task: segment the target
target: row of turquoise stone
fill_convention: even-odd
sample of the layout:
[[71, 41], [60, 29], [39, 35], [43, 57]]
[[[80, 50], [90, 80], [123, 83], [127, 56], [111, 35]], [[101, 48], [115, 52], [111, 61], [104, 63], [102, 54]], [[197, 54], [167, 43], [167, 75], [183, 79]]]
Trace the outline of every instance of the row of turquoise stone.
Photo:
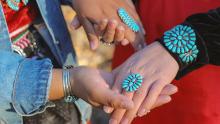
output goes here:
[[140, 28], [139, 26], [135, 21], [127, 12], [124, 8], [119, 8], [118, 10], [118, 14], [121, 19], [132, 31], [137, 32], [141, 29]]

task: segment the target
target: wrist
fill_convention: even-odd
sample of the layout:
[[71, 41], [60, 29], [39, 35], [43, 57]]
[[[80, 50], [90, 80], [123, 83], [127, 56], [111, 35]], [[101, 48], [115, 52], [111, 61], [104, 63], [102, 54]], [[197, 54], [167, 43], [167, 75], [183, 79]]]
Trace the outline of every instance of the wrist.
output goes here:
[[52, 78], [50, 89], [49, 94], [49, 100], [55, 100], [62, 99], [64, 96], [63, 86], [62, 79], [62, 69], [53, 69]]
[[79, 76], [77, 76], [80, 70], [80, 67], [76, 67], [71, 69], [70, 70], [70, 82], [71, 88], [72, 90], [71, 95], [74, 95], [78, 97], [79, 95], [78, 89], [76, 83], [79, 82], [77, 77]]
[[63, 68], [63, 73], [62, 71], [63, 75], [63, 82], [64, 96], [64, 100], [67, 102], [73, 103], [74, 102], [77, 100], [79, 99], [74, 95], [73, 96], [73, 91], [72, 86], [75, 81], [73, 79], [75, 78], [71, 77], [75, 74], [72, 73], [72, 71], [74, 68], [74, 66], [70, 65], [65, 66]]
[[160, 50], [160, 54], [163, 54], [166, 58], [167, 60], [171, 60], [172, 64], [176, 67], [177, 67], [179, 71], [179, 66], [178, 62], [175, 58], [175, 57], [171, 55], [167, 49], [158, 41], [156, 41], [155, 44], [156, 49], [159, 50]]

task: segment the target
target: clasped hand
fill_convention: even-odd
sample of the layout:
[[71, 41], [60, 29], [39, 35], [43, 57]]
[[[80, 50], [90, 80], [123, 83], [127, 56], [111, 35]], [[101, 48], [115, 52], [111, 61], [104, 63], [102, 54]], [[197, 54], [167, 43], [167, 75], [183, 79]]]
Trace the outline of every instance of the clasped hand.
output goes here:
[[[73, 88], [74, 94], [95, 106], [100, 107], [104, 106], [104, 110], [108, 113], [111, 113], [110, 124], [130, 124], [136, 116], [144, 116], [152, 109], [169, 102], [171, 99], [170, 95], [174, 94], [177, 90], [175, 86], [170, 84], [175, 77], [179, 68], [178, 64], [172, 56], [157, 42], [145, 47], [144, 29], [137, 33], [132, 32], [120, 19], [117, 14], [117, 9], [122, 7], [126, 9], [130, 15], [134, 18], [141, 27], [143, 29], [141, 22], [135, 9], [130, 0], [117, 1], [113, 0], [75, 0], [73, 3], [73, 7], [77, 13], [78, 16], [73, 20], [73, 27], [78, 28], [80, 23], [82, 24], [87, 34], [91, 49], [95, 50], [99, 44], [99, 36], [103, 37], [105, 41], [109, 43], [113, 41], [126, 45], [131, 43], [136, 50], [140, 50], [133, 55], [125, 62], [111, 73], [106, 72], [96, 69], [81, 67], [76, 68], [73, 75], [74, 77], [73, 84]], [[122, 89], [122, 82], [130, 73], [140, 73], [143, 77], [143, 84], [136, 92], [127, 92]]]

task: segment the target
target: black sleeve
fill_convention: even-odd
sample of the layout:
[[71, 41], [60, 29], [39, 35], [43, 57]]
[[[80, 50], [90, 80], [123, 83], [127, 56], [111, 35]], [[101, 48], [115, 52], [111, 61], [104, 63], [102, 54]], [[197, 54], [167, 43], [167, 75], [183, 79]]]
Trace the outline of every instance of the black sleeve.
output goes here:
[[168, 45], [166, 45], [165, 38], [167, 38], [164, 32], [164, 36], [160, 39], [160, 42], [170, 53], [177, 61], [179, 64], [180, 69], [177, 75], [176, 79], [178, 79], [190, 72], [198, 68], [207, 64], [220, 65], [220, 8], [218, 8], [214, 10], [211, 10], [207, 13], [202, 13], [193, 15], [188, 17], [181, 25], [181, 27], [186, 28], [183, 26], [189, 27], [194, 31], [196, 40], [195, 39], [195, 44], [199, 52], [198, 53], [196, 59], [191, 62], [185, 63], [181, 60], [180, 54], [178, 54], [169, 49], [168, 50]]

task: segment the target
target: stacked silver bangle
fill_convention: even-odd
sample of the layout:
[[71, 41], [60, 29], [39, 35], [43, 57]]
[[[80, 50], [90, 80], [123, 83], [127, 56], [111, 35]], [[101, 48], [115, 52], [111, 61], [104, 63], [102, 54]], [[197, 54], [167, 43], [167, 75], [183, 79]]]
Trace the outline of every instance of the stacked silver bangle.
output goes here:
[[72, 66], [65, 66], [63, 70], [63, 82], [64, 96], [64, 100], [67, 102], [75, 102], [75, 101], [79, 99], [77, 97], [72, 95], [71, 93], [72, 93], [71, 85], [70, 76], [70, 69], [74, 67]]

